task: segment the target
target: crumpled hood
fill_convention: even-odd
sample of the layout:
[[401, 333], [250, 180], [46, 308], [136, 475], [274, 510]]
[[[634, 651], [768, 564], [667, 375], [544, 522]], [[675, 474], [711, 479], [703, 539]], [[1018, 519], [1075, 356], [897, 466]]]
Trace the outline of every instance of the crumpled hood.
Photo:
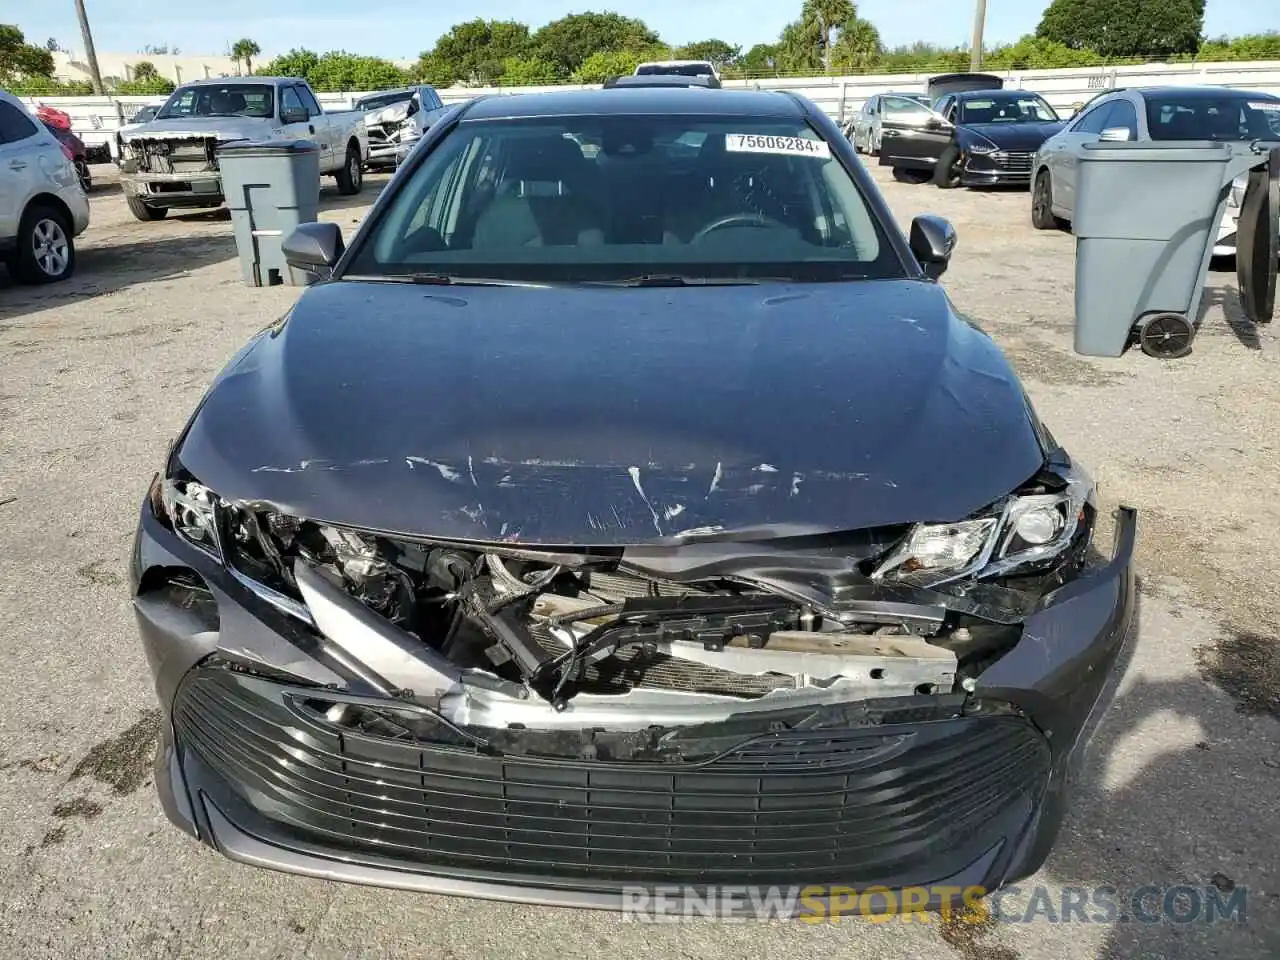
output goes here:
[[961, 138], [965, 132], [974, 133], [994, 143], [1002, 150], [1034, 152], [1049, 138], [1064, 128], [1065, 121], [1037, 123], [994, 123], [964, 124], [960, 129]]
[[672, 288], [558, 288], [448, 287], [339, 281], [311, 288], [287, 319], [246, 347], [213, 384], [176, 453], [191, 474], [226, 498], [270, 502], [283, 511], [315, 519], [404, 534], [548, 544], [630, 545], [706, 528], [742, 529], [766, 524], [825, 531], [916, 521], [960, 519], [1012, 490], [1039, 470], [1044, 457], [1025, 397], [1006, 360], [985, 335], [956, 317], [939, 285], [907, 281]]
[[274, 120], [264, 118], [222, 117], [188, 117], [153, 121], [135, 126], [126, 132], [122, 129], [122, 136], [125, 141], [144, 139], [174, 139], [184, 137], [212, 137], [220, 140], [259, 139], [274, 128]]
[[364, 112], [364, 119], [367, 126], [394, 123], [402, 121], [407, 117], [411, 101], [406, 100], [373, 110]]

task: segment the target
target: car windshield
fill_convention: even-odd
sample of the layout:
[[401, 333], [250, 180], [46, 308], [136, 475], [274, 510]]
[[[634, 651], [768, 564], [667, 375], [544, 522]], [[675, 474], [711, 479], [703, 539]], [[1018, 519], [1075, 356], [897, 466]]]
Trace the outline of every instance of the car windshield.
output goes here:
[[354, 254], [346, 275], [444, 280], [478, 278], [532, 282], [699, 282], [780, 280], [813, 281], [904, 276], [906, 269], [850, 172], [832, 154], [831, 147], [800, 119], [628, 115], [464, 121], [406, 176]]
[[996, 123], [1037, 123], [1058, 121], [1059, 117], [1047, 101], [1035, 94], [983, 96], [963, 99], [960, 104], [959, 122], [963, 124]]
[[370, 96], [357, 100], [354, 105], [355, 110], [366, 112], [376, 110], [398, 103], [411, 100], [413, 96], [413, 91], [401, 91], [393, 93], [389, 93]]
[[272, 118], [274, 111], [273, 87], [268, 84], [229, 83], [225, 84], [212, 84], [181, 88], [175, 91], [161, 108], [156, 119], [168, 119], [207, 116], [239, 116], [259, 118]]
[[1225, 91], [1219, 95], [1164, 93], [1157, 95], [1145, 95], [1149, 132], [1152, 140], [1196, 140], [1251, 141], [1257, 139], [1280, 139], [1280, 98], [1265, 94], [1235, 94]]

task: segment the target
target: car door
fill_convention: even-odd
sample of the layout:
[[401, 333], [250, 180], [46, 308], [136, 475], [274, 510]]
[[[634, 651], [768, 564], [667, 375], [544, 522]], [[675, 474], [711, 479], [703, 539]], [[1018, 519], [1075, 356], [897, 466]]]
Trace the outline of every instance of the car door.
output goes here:
[[37, 192], [38, 184], [43, 175], [40, 160], [41, 143], [40, 128], [25, 110], [6, 99], [0, 99], [0, 239], [8, 239], [16, 236], [23, 211], [29, 198]]
[[331, 165], [331, 150], [328, 143], [328, 129], [323, 123], [317, 124], [302, 96], [300, 89], [295, 85], [290, 84], [279, 87], [279, 114], [284, 134], [289, 139], [305, 140], [309, 139], [314, 141], [320, 146], [320, 169], [328, 169]]
[[855, 145], [862, 144], [869, 151], [873, 149], [876, 142], [879, 96], [875, 95], [868, 99], [863, 105], [862, 109], [854, 118], [852, 139]]
[[1078, 164], [1084, 145], [1098, 142], [1103, 130], [1107, 128], [1113, 108], [1119, 101], [1106, 99], [1088, 109], [1068, 127], [1053, 138], [1050, 147], [1049, 166], [1051, 173], [1054, 205], [1068, 220], [1073, 214], [1075, 201]]
[[[881, 131], [880, 135], [881, 163], [908, 169], [931, 169], [951, 139], [954, 129], [939, 114], [915, 100], [905, 97], [886, 96], [881, 98], [879, 121]], [[954, 98], [943, 98], [948, 101], [954, 106]]]
[[307, 85], [299, 84], [296, 89], [303, 105], [307, 109], [311, 126], [317, 131], [313, 135], [321, 146], [321, 161], [322, 169], [327, 169], [342, 162], [345, 153], [337, 142], [338, 137], [331, 119], [325, 112], [312, 91]]

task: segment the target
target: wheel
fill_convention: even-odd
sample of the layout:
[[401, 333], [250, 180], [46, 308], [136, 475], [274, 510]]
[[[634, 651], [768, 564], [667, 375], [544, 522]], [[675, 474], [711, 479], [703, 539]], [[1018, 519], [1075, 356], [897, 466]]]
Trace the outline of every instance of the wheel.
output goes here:
[[873, 131], [868, 131], [867, 150], [868, 156], [877, 157], [880, 152], [880, 147], [875, 141]]
[[913, 184], [919, 184], [923, 183], [928, 179], [928, 175], [922, 171], [912, 170], [895, 166], [892, 169], [892, 175], [895, 180], [899, 182]]
[[354, 195], [361, 191], [363, 184], [363, 170], [358, 148], [349, 144], [343, 167], [337, 171], [335, 176], [339, 193], [343, 195]]
[[938, 187], [944, 189], [951, 189], [960, 186], [961, 180], [959, 168], [960, 152], [958, 145], [952, 144], [946, 148], [936, 164], [933, 175], [933, 183]]
[[76, 161], [75, 167], [82, 190], [87, 194], [90, 192], [92, 184], [91, 174], [87, 163], [83, 161]]
[[1136, 326], [1137, 339], [1144, 354], [1159, 359], [1169, 360], [1184, 357], [1191, 352], [1195, 331], [1193, 324], [1184, 315], [1172, 313], [1152, 314], [1140, 320]]
[[24, 213], [19, 226], [16, 251], [11, 262], [15, 278], [20, 282], [34, 284], [56, 282], [72, 276], [75, 264], [75, 252], [71, 226], [64, 213], [52, 207], [34, 204]]
[[1034, 184], [1032, 196], [1031, 218], [1033, 226], [1040, 230], [1061, 230], [1066, 222], [1055, 216], [1052, 211], [1052, 185], [1051, 176], [1048, 170], [1041, 170], [1037, 176]]
[[138, 197], [132, 196], [126, 196], [127, 206], [135, 218], [141, 221], [153, 221], [163, 219], [167, 213], [167, 208], [148, 205]]

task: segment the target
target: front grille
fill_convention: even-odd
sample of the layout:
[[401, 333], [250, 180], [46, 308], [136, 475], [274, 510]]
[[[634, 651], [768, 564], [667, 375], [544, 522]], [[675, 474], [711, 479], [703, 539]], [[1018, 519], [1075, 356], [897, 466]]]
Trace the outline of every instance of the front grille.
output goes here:
[[1033, 156], [1031, 152], [1011, 152], [999, 151], [990, 155], [996, 167], [1002, 171], [1018, 173], [1030, 173], [1032, 168]]
[[629, 883], [876, 883], [911, 875], [921, 882], [948, 876], [941, 865], [958, 870], [1003, 837], [1000, 817], [1022, 816], [1047, 779], [1050, 752], [1030, 723], [1015, 717], [966, 718], [853, 730], [822, 730], [749, 736], [699, 764], [535, 759], [352, 730], [329, 723], [276, 683], [219, 668], [199, 668], [183, 682], [174, 706], [177, 740], [289, 842], [392, 861], [403, 868], [532, 883], [578, 883], [606, 889]]

